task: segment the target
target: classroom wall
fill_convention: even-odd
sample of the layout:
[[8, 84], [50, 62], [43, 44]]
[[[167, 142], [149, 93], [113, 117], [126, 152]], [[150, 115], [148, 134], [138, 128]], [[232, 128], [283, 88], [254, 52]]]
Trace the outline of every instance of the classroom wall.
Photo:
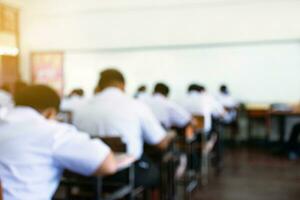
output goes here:
[[[219, 83], [219, 76], [211, 76], [215, 69], [225, 70], [230, 69], [230, 64], [236, 55], [235, 50], [229, 47], [233, 44], [241, 44], [262, 41], [273, 41], [294, 42], [297, 47], [300, 36], [300, 25], [297, 21], [300, 17], [300, 2], [292, 0], [255, 0], [251, 1], [241, 0], [188, 0], [184, 1], [178, 0], [155, 1], [145, 0], [104, 1], [92, 0], [70, 0], [27, 0], [27, 4], [22, 7], [21, 18], [21, 40], [22, 74], [25, 79], [30, 80], [30, 63], [29, 56], [32, 51], [62, 50], [66, 52], [66, 79], [67, 89], [69, 89], [79, 67], [85, 66], [86, 73], [92, 74], [86, 78], [93, 80], [92, 75], [97, 74], [97, 69], [106, 65], [118, 65], [122, 67], [129, 67], [125, 71], [132, 82], [129, 87], [130, 91], [144, 78], [147, 83], [148, 77], [159, 78], [162, 69], [159, 60], [163, 58], [164, 66], [174, 66], [175, 70], [173, 78], [166, 78], [172, 83], [181, 79], [178, 72], [182, 72], [185, 66], [190, 71], [195, 71], [191, 74], [194, 80], [194, 74], [199, 73], [207, 74], [204, 79], [210, 89], [214, 89]], [[224, 80], [232, 85], [234, 91], [239, 98], [250, 98], [244, 95], [244, 90], [238, 81], [243, 79], [231, 75], [243, 68], [240, 77], [246, 78], [246, 71], [261, 73], [256, 80], [262, 82], [262, 77], [270, 77], [269, 71], [276, 64], [276, 74], [282, 82], [287, 82], [285, 88], [291, 85], [291, 79], [281, 74], [283, 70], [282, 66], [286, 59], [291, 66], [284, 66], [294, 70], [299, 60], [295, 55], [298, 51], [298, 47], [280, 50], [279, 45], [275, 53], [269, 47], [270, 55], [277, 54], [282, 60], [277, 64], [272, 59], [276, 56], [268, 56], [268, 70], [263, 70], [263, 63], [259, 57], [260, 53], [255, 51], [238, 54], [239, 60], [235, 61], [232, 68]], [[263, 91], [257, 91], [257, 98], [251, 95], [250, 100], [269, 101], [271, 97]], [[221, 50], [205, 50], [202, 46], [212, 44], [219, 46], [227, 59], [219, 59]], [[296, 96], [291, 89], [289, 96], [274, 96], [274, 100], [295, 100]], [[141, 71], [149, 71], [150, 64], [153, 75], [144, 76], [139, 74], [137, 81], [132, 77]], [[271, 90], [274, 94], [273, 84], [268, 84], [266, 90]], [[281, 56], [280, 51], [287, 52], [292, 52], [293, 58], [288, 53], [284, 53], [285, 57]], [[202, 52], [209, 54], [208, 58], [201, 57]], [[69, 65], [74, 67], [74, 74], [70, 73]], [[256, 61], [252, 60], [251, 54], [255, 53]], [[179, 51], [173, 49], [179, 48], [186, 47]], [[164, 52], [159, 49], [170, 49]], [[148, 51], [149, 47], [156, 50]], [[183, 85], [178, 90], [182, 91]], [[88, 88], [92, 88], [90, 82]], [[239, 61], [243, 65], [238, 65]], [[245, 69], [251, 65], [250, 69]]]
[[127, 51], [76, 52], [67, 52], [65, 58], [65, 64], [66, 92], [76, 87], [82, 87], [91, 94], [94, 88], [98, 78], [100, 70], [111, 66], [115, 66], [125, 73], [128, 83], [128, 91], [132, 94], [138, 85], [144, 83], [152, 87], [155, 81], [164, 81], [171, 85], [174, 100], [181, 100], [186, 90], [187, 85], [193, 82], [205, 84], [212, 93], [216, 92], [220, 84], [226, 83], [237, 98], [243, 101], [252, 102], [294, 102], [300, 100], [300, 81], [299, 77], [300, 71], [300, 43], [267, 43], [265, 44], [250, 44], [227, 46], [193, 47], [162, 49], [143, 49]]

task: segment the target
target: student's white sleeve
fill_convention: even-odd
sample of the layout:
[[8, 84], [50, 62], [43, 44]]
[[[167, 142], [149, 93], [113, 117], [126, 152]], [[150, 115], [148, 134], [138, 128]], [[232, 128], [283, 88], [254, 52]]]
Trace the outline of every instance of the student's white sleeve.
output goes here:
[[163, 128], [161, 124], [159, 122], [155, 117], [151, 110], [145, 105], [140, 104], [140, 110], [139, 108], [140, 114], [141, 125], [144, 141], [145, 139], [145, 142], [151, 145], [155, 145], [160, 143], [166, 136], [166, 132]]
[[55, 162], [60, 166], [69, 170], [85, 175], [92, 175], [104, 161], [110, 152], [110, 148], [106, 145], [99, 139], [90, 139], [87, 133], [78, 132], [76, 129], [70, 129], [58, 133], [55, 135], [53, 143], [53, 154]]
[[171, 103], [169, 107], [169, 112], [172, 125], [175, 125], [181, 128], [187, 125], [191, 120], [191, 114], [187, 112], [184, 108], [174, 103]]

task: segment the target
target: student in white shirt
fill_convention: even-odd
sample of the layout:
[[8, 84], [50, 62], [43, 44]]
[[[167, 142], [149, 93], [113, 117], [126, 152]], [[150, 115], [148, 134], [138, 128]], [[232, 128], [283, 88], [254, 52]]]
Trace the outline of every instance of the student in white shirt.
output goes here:
[[60, 106], [60, 110], [65, 111], [75, 112], [74, 111], [74, 110], [81, 106], [84, 102], [84, 90], [79, 88], [80, 89], [76, 89], [72, 90], [70, 94], [65, 98], [63, 98], [63, 99]]
[[59, 107], [60, 99], [56, 92], [47, 86], [39, 85], [29, 86], [16, 94], [15, 101], [17, 107], [11, 110], [0, 123], [0, 178], [4, 192], [4, 200], [39, 200], [41, 199], [50, 200], [55, 191], [58, 186], [63, 170], [66, 169], [85, 175], [106, 175], [115, 173], [116, 169], [116, 163], [113, 155], [108, 147], [99, 140], [91, 140], [88, 135], [78, 131], [72, 126], [60, 123], [54, 120]]
[[145, 96], [143, 95], [147, 95], [147, 87], [144, 85], [142, 85], [138, 87], [137, 90], [134, 95], [134, 98], [139, 98]]
[[153, 112], [156, 117], [160, 122], [166, 129], [170, 129], [172, 127], [179, 128], [183, 128], [187, 126], [190, 122], [191, 120], [191, 116], [189, 112], [188, 112], [182, 107], [169, 99], [168, 98], [170, 90], [168, 86], [166, 84], [162, 83], [157, 83], [154, 88], [153, 95], [148, 98], [141, 99], [142, 101], [148, 105]]
[[191, 84], [188, 88], [187, 96], [186, 97], [183, 102], [183, 104], [184, 108], [188, 111], [194, 116], [203, 116], [204, 118], [204, 130], [206, 134], [210, 133], [213, 129], [213, 120], [212, 122], [213, 117], [216, 118], [223, 118], [226, 114], [226, 112], [221, 104], [211, 95], [207, 93], [205, 88], [203, 86], [195, 84]]
[[221, 85], [219, 89], [219, 94], [217, 96], [218, 101], [226, 108], [237, 108], [239, 105], [239, 103], [231, 96], [227, 86], [225, 85]]
[[222, 121], [224, 125], [230, 126], [231, 130], [232, 139], [235, 140], [236, 136], [238, 133], [238, 129], [237, 112], [239, 105], [239, 103], [231, 96], [227, 86], [225, 85], [221, 85], [219, 89], [219, 93], [217, 96], [218, 101], [221, 103], [226, 110], [228, 114], [226, 116]]
[[77, 127], [95, 136], [107, 137], [115, 136], [119, 136], [127, 146], [127, 153], [136, 157], [137, 161], [135, 165], [136, 167], [136, 185], [142, 185], [146, 187], [157, 186], [159, 179], [158, 168], [143, 153], [143, 146], [144, 142], [156, 146], [161, 149], [165, 149], [168, 145], [171, 139], [167, 136], [165, 131], [161, 126], [149, 108], [141, 102], [138, 101], [130, 97], [125, 94], [125, 80], [121, 72], [115, 69], [108, 69], [101, 72], [100, 79], [96, 91], [98, 91], [94, 98], [81, 108], [76, 110], [74, 117], [74, 122]]

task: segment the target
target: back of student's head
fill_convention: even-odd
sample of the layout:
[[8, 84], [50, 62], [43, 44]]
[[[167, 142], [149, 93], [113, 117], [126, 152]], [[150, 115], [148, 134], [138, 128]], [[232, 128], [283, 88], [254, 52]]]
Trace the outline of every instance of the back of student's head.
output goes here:
[[11, 89], [9, 85], [7, 84], [5, 84], [1, 86], [0, 89], [9, 93], [11, 93]]
[[153, 93], [156, 94], [160, 94], [166, 96], [168, 96], [170, 91], [169, 87], [164, 83], [160, 83], [162, 82], [158, 83], [155, 85]]
[[57, 111], [59, 110], [60, 100], [60, 98], [56, 91], [49, 87], [45, 85], [32, 85], [24, 88], [15, 95], [15, 102], [16, 106], [21, 106], [30, 107], [40, 112], [42, 112], [46, 110], [47, 109], [54, 109]]
[[228, 94], [229, 93], [228, 89], [226, 85], [221, 85], [219, 91], [220, 89], [220, 92], [224, 94]]
[[78, 96], [83, 97], [84, 95], [84, 90], [80, 88], [76, 88], [78, 89], [73, 89], [69, 95], [69, 97], [76, 96]]
[[142, 85], [138, 87], [137, 91], [138, 93], [142, 92], [146, 92], [147, 88], [145, 85]]
[[105, 70], [100, 73], [100, 78], [97, 86], [100, 91], [108, 87], [117, 87], [121, 89], [124, 89], [125, 85], [125, 79], [122, 73], [116, 69], [111, 68]]
[[188, 91], [189, 92], [199, 92], [200, 93], [205, 91], [206, 89], [203, 85], [195, 84], [191, 84], [190, 86], [189, 84]]

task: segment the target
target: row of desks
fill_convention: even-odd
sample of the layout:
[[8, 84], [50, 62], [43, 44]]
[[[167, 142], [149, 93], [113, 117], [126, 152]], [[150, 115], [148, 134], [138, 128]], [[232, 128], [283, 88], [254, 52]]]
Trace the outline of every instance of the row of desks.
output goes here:
[[259, 119], [264, 120], [266, 128], [267, 135], [267, 137], [272, 129], [271, 123], [271, 119], [276, 118], [278, 119], [279, 135], [279, 141], [282, 145], [284, 143], [285, 129], [286, 131], [287, 122], [287, 118], [292, 117], [300, 117], [300, 108], [285, 111], [281, 111], [273, 110], [268, 106], [248, 106], [250, 107], [246, 107], [247, 115], [249, 122], [249, 134], [251, 134], [251, 123], [255, 120]]

